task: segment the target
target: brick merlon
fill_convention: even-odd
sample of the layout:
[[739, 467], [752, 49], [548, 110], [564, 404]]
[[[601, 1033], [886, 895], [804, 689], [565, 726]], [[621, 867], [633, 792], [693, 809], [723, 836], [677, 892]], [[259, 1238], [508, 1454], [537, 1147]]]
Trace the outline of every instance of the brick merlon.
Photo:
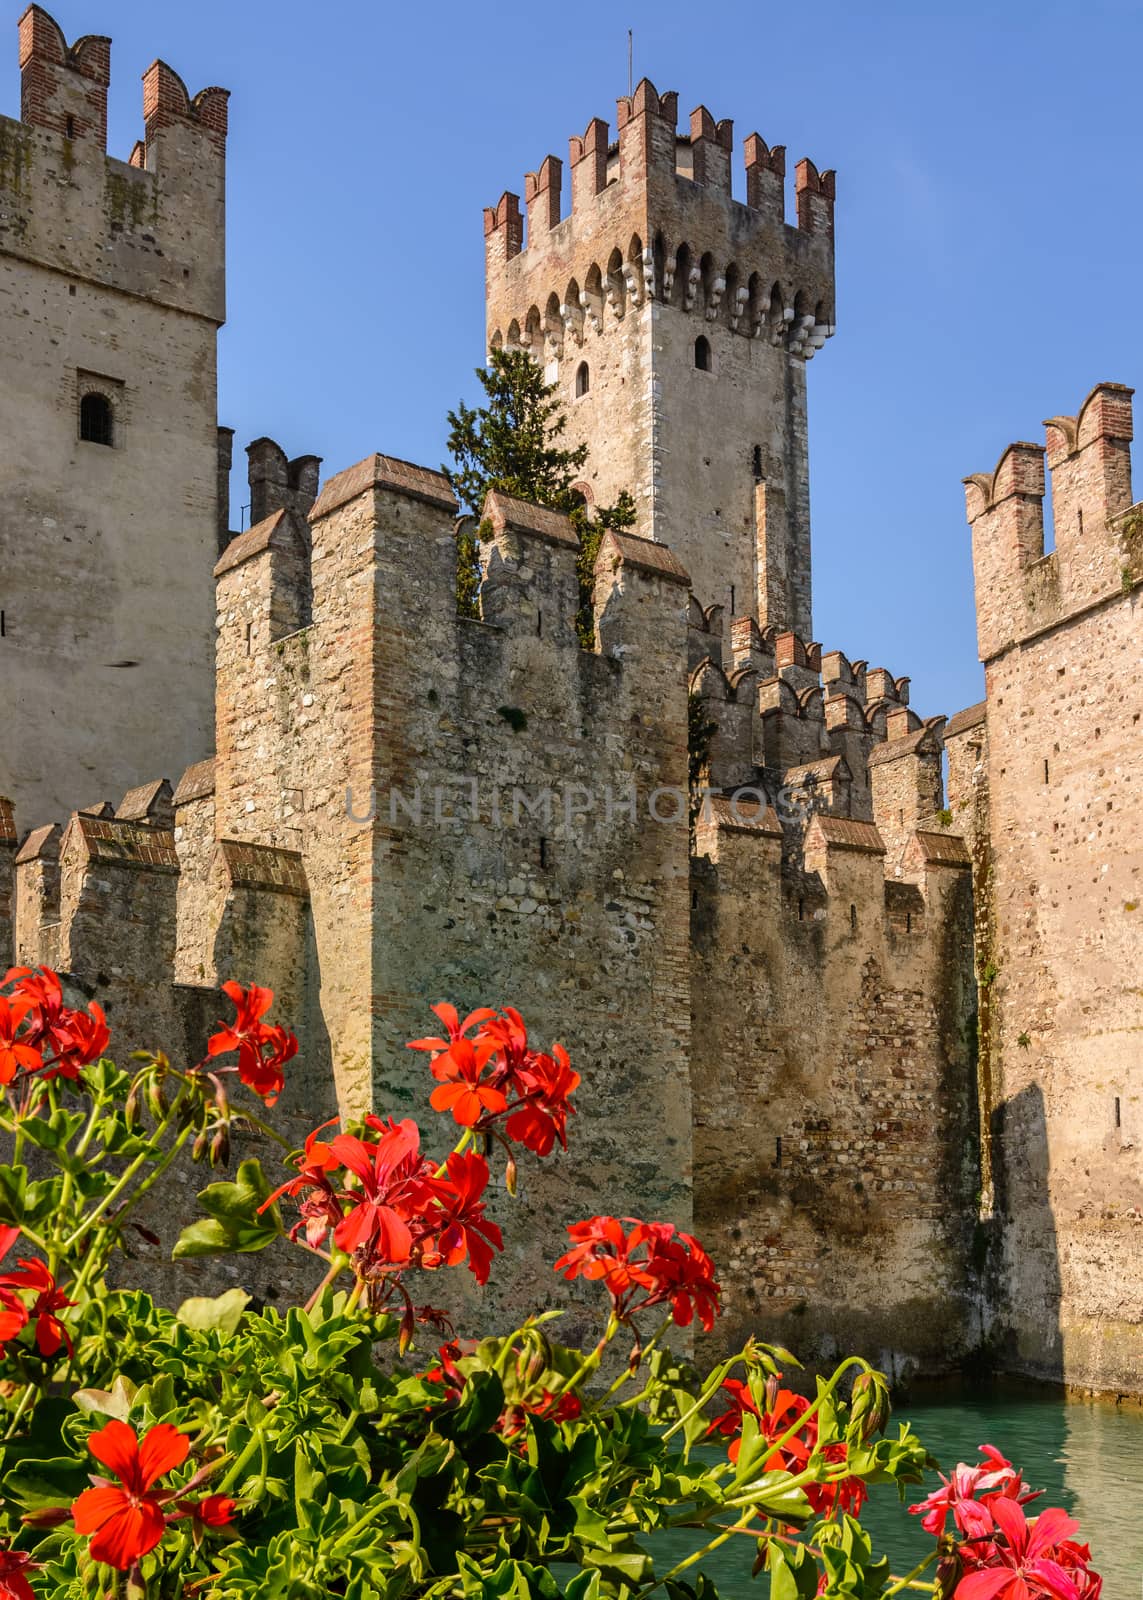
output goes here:
[[444, 474], [403, 460], [377, 453], [369, 456], [332, 477], [325, 485], [310, 513], [310, 521], [316, 521], [372, 489], [383, 488], [432, 504], [455, 515], [458, 502]]

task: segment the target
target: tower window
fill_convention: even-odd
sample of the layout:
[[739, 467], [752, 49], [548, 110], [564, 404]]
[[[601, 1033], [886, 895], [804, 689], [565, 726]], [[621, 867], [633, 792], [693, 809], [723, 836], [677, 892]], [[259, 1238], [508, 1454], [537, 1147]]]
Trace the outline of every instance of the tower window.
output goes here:
[[83, 395], [80, 404], [80, 440], [112, 447], [114, 442], [113, 411], [111, 403], [105, 395], [97, 392], [90, 392]]
[[763, 477], [762, 450], [760, 445], [756, 444], [753, 446], [752, 463], [752, 467], [755, 484], [763, 481]]
[[706, 336], [701, 335], [695, 340], [694, 349], [694, 365], [697, 370], [711, 372], [713, 368], [711, 346]]
[[575, 382], [575, 396], [579, 398], [588, 393], [590, 386], [590, 375], [588, 363], [585, 361], [580, 363], [576, 371]]

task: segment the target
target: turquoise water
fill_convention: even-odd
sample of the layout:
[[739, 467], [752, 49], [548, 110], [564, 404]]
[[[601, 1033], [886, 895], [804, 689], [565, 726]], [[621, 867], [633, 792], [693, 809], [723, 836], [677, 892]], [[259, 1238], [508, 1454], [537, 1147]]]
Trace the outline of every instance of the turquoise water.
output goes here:
[[[1094, 1565], [1104, 1576], [1103, 1600], [1139, 1600], [1143, 1593], [1143, 1412], [1097, 1402], [1066, 1401], [1057, 1395], [1024, 1389], [993, 1390], [977, 1397], [960, 1396], [954, 1401], [899, 1404], [895, 1418], [908, 1418], [945, 1471], [960, 1460], [974, 1462], [979, 1444], [991, 1442], [1021, 1469], [1029, 1486], [1047, 1490], [1042, 1503], [1063, 1506], [1081, 1524], [1081, 1534], [1091, 1545]], [[875, 1547], [889, 1554], [895, 1574], [904, 1575], [932, 1548], [932, 1541], [897, 1502], [894, 1490], [876, 1492], [861, 1519], [874, 1535]], [[766, 1579], [751, 1582], [750, 1571], [755, 1551], [754, 1541], [744, 1538], [715, 1553], [703, 1567], [727, 1599], [759, 1600], [766, 1594]], [[657, 1567], [668, 1547], [677, 1560], [688, 1552], [685, 1537], [671, 1534], [656, 1546]]]

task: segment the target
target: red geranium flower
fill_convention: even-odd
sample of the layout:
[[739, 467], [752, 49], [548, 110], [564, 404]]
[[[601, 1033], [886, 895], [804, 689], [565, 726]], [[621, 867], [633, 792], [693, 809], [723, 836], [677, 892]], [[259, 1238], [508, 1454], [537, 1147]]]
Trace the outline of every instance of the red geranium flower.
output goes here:
[[0, 1084], [9, 1084], [21, 1068], [29, 1072], [39, 1068], [42, 1063], [40, 1052], [22, 1038], [17, 1038], [17, 1033], [32, 1008], [31, 1000], [19, 994], [10, 997], [0, 996]]
[[[73, 1347], [68, 1331], [55, 1313], [74, 1304], [58, 1288], [55, 1278], [41, 1260], [20, 1258], [16, 1269], [0, 1275], [0, 1302], [4, 1308], [0, 1313], [0, 1344], [12, 1337], [23, 1325], [34, 1319], [36, 1345], [44, 1357], [54, 1356], [65, 1344], [70, 1357]], [[26, 1309], [15, 1293], [20, 1290], [33, 1290], [36, 1296], [30, 1308]], [[17, 1314], [22, 1314], [22, 1320], [15, 1328], [10, 1325]]]
[[428, 1037], [408, 1042], [407, 1048], [442, 1053], [459, 1038], [467, 1034], [472, 1027], [479, 1026], [498, 1015], [492, 1008], [482, 1008], [472, 1011], [462, 1022], [455, 1007], [444, 1001], [430, 1007], [445, 1025], [448, 1038]]
[[0, 1600], [36, 1600], [35, 1593], [25, 1575], [28, 1570], [36, 1570], [41, 1564], [33, 1562], [29, 1554], [10, 1549], [0, 1551]]
[[1021, 1506], [1012, 1498], [998, 1494], [989, 1507], [1004, 1541], [961, 1546], [961, 1559], [969, 1569], [957, 1585], [953, 1600], [1097, 1600], [1103, 1581], [1086, 1566], [1086, 1548], [1074, 1545], [1073, 1537], [1079, 1527], [1061, 1508], [1049, 1508], [1029, 1524]]
[[230, 981], [221, 986], [223, 992], [234, 1002], [236, 1014], [232, 1024], [219, 1024], [219, 1031], [208, 1040], [208, 1058], [237, 1051], [239, 1079], [270, 1106], [275, 1103], [284, 1084], [283, 1066], [296, 1054], [298, 1046], [295, 1036], [282, 1027], [264, 1023], [262, 1019], [273, 1001], [273, 990], [251, 984], [247, 990], [236, 982]]
[[82, 1068], [100, 1059], [106, 1050], [110, 1040], [110, 1032], [103, 1010], [97, 1002], [91, 1001], [87, 1012], [76, 1010], [68, 1012], [57, 1029], [57, 1058], [46, 1066], [42, 1076], [49, 1078], [59, 1075], [75, 1081]]
[[439, 1240], [439, 1248], [445, 1264], [454, 1265], [468, 1258], [472, 1272], [479, 1284], [487, 1283], [494, 1252], [503, 1248], [502, 1233], [497, 1225], [485, 1217], [482, 1196], [489, 1180], [489, 1167], [484, 1157], [472, 1151], [450, 1154], [447, 1160], [447, 1185], [441, 1185], [440, 1202], [444, 1225]]
[[91, 1536], [90, 1550], [94, 1559], [124, 1572], [160, 1543], [166, 1523], [163, 1505], [168, 1496], [153, 1493], [155, 1484], [167, 1473], [182, 1465], [189, 1453], [190, 1439], [168, 1423], [155, 1424], [140, 1442], [133, 1428], [115, 1419], [89, 1437], [88, 1446], [92, 1454], [121, 1481], [118, 1485], [105, 1478], [93, 1478], [95, 1487], [83, 1492], [73, 1505], [73, 1520], [78, 1533]]
[[570, 1280], [578, 1276], [602, 1281], [610, 1294], [617, 1319], [627, 1322], [635, 1312], [669, 1301], [676, 1325], [687, 1326], [696, 1314], [705, 1330], [709, 1332], [719, 1311], [720, 1289], [714, 1277], [714, 1264], [695, 1238], [664, 1223], [645, 1223], [633, 1218], [624, 1219], [631, 1225], [630, 1235], [614, 1217], [599, 1216], [567, 1228], [574, 1245], [554, 1266]]
[[563, 1046], [555, 1044], [551, 1055], [536, 1052], [516, 1074], [517, 1082], [526, 1099], [507, 1119], [505, 1130], [508, 1137], [517, 1140], [542, 1158], [550, 1153], [557, 1138], [566, 1150], [566, 1119], [573, 1111], [569, 1098], [581, 1081], [580, 1075], [571, 1068], [569, 1057]]
[[458, 1126], [473, 1127], [486, 1112], [497, 1113], [507, 1109], [507, 1099], [503, 1092], [482, 1079], [484, 1068], [497, 1049], [496, 1041], [484, 1036], [475, 1043], [466, 1038], [459, 1038], [450, 1045], [449, 1049], [436, 1057], [431, 1068], [433, 1075], [441, 1081], [429, 1098], [434, 1111], [451, 1111]]
[[338, 1135], [329, 1143], [333, 1156], [361, 1181], [361, 1189], [341, 1196], [352, 1201], [352, 1208], [334, 1228], [334, 1242], [348, 1253], [365, 1250], [376, 1264], [402, 1266], [411, 1262], [414, 1238], [411, 1222], [424, 1216], [434, 1198], [433, 1168], [419, 1153], [419, 1129], [411, 1119], [386, 1125], [373, 1118], [370, 1122], [381, 1130], [382, 1137], [372, 1145], [352, 1135]]
[[53, 1053], [58, 1050], [65, 1021], [69, 1014], [63, 1003], [62, 985], [56, 972], [49, 968], [35, 969], [23, 966], [10, 968], [0, 985], [4, 988], [14, 984], [16, 996], [29, 1000], [32, 1009], [29, 1017], [25, 1042], [34, 1047], [42, 1054], [46, 1046]]
[[1039, 1492], [1023, 1490], [1022, 1477], [1005, 1457], [990, 1444], [979, 1447], [984, 1462], [973, 1466], [960, 1462], [951, 1475], [941, 1479], [943, 1487], [909, 1508], [910, 1513], [922, 1516], [921, 1527], [938, 1538], [944, 1530], [947, 1518], [951, 1514], [958, 1529], [970, 1539], [986, 1538], [993, 1532], [993, 1518], [988, 1507], [996, 1494], [1004, 1494], [1024, 1504], [1037, 1497]]
[[294, 1197], [302, 1190], [309, 1191], [299, 1205], [299, 1220], [289, 1234], [293, 1241], [304, 1231], [308, 1245], [316, 1249], [325, 1234], [341, 1220], [343, 1212], [331, 1180], [331, 1174], [341, 1165], [328, 1142], [318, 1137], [329, 1127], [337, 1123], [339, 1119], [333, 1118], [310, 1133], [297, 1160], [297, 1175], [280, 1186], [258, 1208], [259, 1215], [273, 1205], [283, 1195]]

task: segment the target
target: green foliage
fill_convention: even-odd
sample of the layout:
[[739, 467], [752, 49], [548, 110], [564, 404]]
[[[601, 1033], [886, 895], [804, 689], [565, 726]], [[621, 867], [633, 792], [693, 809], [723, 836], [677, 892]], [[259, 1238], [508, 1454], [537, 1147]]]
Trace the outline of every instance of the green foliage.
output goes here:
[[[326, 1261], [327, 1275], [306, 1306], [258, 1310], [240, 1287], [187, 1300], [173, 1313], [136, 1288], [108, 1286], [111, 1253], [125, 1250], [134, 1209], [184, 1149], [221, 1159], [235, 1119], [221, 1076], [229, 1071], [268, 1098], [296, 1041], [260, 1019], [273, 996], [228, 985], [239, 1015], [212, 1038], [207, 1061], [183, 1071], [154, 1054], [129, 1075], [96, 1056], [107, 1037], [41, 985], [33, 1019], [18, 1015], [21, 1075], [0, 1094], [0, 1125], [12, 1139], [11, 1161], [0, 1166], [0, 1211], [51, 1283], [0, 1273], [0, 1593], [18, 1561], [16, 1595], [51, 1600], [337, 1600], [649, 1600], [719, 1600], [702, 1560], [733, 1538], [746, 1573], [766, 1573], [766, 1600], [877, 1600], [908, 1587], [935, 1595], [940, 1586], [917, 1578], [949, 1548], [947, 1540], [906, 1580], [893, 1580], [858, 1518], [868, 1485], [918, 1483], [932, 1462], [907, 1423], [889, 1432], [888, 1380], [856, 1356], [798, 1397], [779, 1385], [798, 1364], [788, 1351], [753, 1341], [703, 1375], [665, 1343], [676, 1321], [713, 1324], [720, 1294], [702, 1246], [665, 1224], [580, 1223], [598, 1262], [625, 1265], [618, 1282], [584, 1273], [606, 1298], [598, 1341], [587, 1351], [558, 1343], [549, 1331], [561, 1312], [545, 1311], [506, 1336], [457, 1341], [443, 1313], [415, 1304], [405, 1277], [446, 1267], [461, 1232], [474, 1270], [488, 1160], [470, 1145], [522, 1137], [540, 1111], [531, 1082], [539, 1074], [549, 1116], [580, 1084], [569, 1063], [525, 1047], [517, 1030], [503, 1073], [527, 1072], [502, 1133], [457, 1116], [457, 1145], [442, 1167], [420, 1154], [412, 1120], [311, 1133], [287, 1184], [305, 1249]], [[251, 1158], [198, 1196], [205, 1215], [182, 1232], [175, 1256], [247, 1255], [283, 1236], [274, 1183]], [[133, 1530], [130, 1553], [96, 1549], [101, 1527], [77, 1528], [72, 1509], [98, 1473]], [[444, 1005], [437, 1012], [449, 1029], [487, 1028], [491, 1039], [516, 1013], [476, 1012], [463, 1023]], [[140, 1461], [154, 1443], [167, 1462], [142, 1485], [113, 1459]], [[382, 1211], [419, 1241], [418, 1266], [396, 1234], [369, 1231]], [[667, 1566], [657, 1535], [687, 1531], [693, 1551]], [[608, 1384], [604, 1359], [621, 1334], [634, 1342]], [[157, 1528], [149, 1546], [139, 1540], [141, 1495]], [[652, 1332], [634, 1320], [656, 1304], [665, 1318]], [[449, 1081], [437, 1053], [425, 1085]], [[379, 1201], [366, 1184], [390, 1184]]]
[[480, 542], [475, 519], [469, 516], [458, 518], [456, 529], [457, 563], [457, 612], [459, 616], [478, 620], [480, 616], [479, 594], [481, 575], [479, 554]]
[[688, 697], [688, 771], [690, 824], [692, 828], [699, 812], [703, 787], [708, 782], [711, 746], [719, 725], [707, 717], [702, 697], [693, 690]]
[[613, 506], [598, 508], [591, 517], [573, 487], [589, 456], [586, 443], [569, 450], [562, 441], [567, 425], [566, 411], [555, 386], [546, 384], [541, 368], [526, 351], [493, 350], [487, 367], [475, 369], [486, 403], [473, 409], [462, 402], [448, 414], [449, 432], [446, 443], [454, 465], [441, 467], [467, 513], [457, 524], [457, 605], [460, 616], [479, 618], [480, 552], [484, 523], [478, 523], [487, 493], [494, 490], [570, 515], [579, 538], [577, 635], [585, 649], [594, 647], [594, 562], [604, 532], [633, 527], [637, 510], [632, 496], [624, 489]]
[[446, 445], [455, 465], [442, 468], [462, 505], [475, 516], [480, 516], [486, 494], [495, 488], [515, 497], [567, 512], [573, 508], [572, 484], [588, 456], [586, 444], [569, 450], [560, 443], [568, 421], [555, 387], [545, 383], [541, 367], [524, 351], [493, 350], [487, 367], [475, 369], [487, 403], [474, 409], [462, 402], [447, 415], [450, 429]]
[[577, 557], [577, 573], [579, 589], [579, 606], [576, 618], [577, 637], [582, 647], [589, 650], [595, 647], [594, 599], [595, 577], [594, 569], [602, 539], [607, 531], [623, 531], [634, 526], [637, 515], [636, 503], [628, 490], [622, 490], [614, 506], [598, 508], [593, 518], [588, 515], [586, 508], [579, 506], [571, 511], [571, 520], [579, 540], [579, 551]]
[[[766, 1469], [766, 1440], [736, 1466], [722, 1453], [699, 1447], [707, 1427], [701, 1406], [733, 1366], [761, 1388], [778, 1354], [760, 1346], [722, 1367], [706, 1382], [661, 1350], [603, 1395], [580, 1394], [580, 1414], [560, 1423], [524, 1408], [547, 1391], [576, 1392], [583, 1353], [553, 1343], [535, 1321], [504, 1339], [486, 1339], [453, 1364], [454, 1377], [442, 1383], [392, 1358], [395, 1319], [365, 1315], [328, 1289], [311, 1311], [241, 1311], [231, 1294], [174, 1315], [135, 1295], [128, 1309], [113, 1295], [115, 1327], [128, 1317], [134, 1331], [129, 1351], [94, 1333], [84, 1342], [84, 1391], [39, 1417], [22, 1441], [5, 1445], [0, 1461], [8, 1527], [19, 1532], [18, 1517], [68, 1503], [86, 1486], [86, 1438], [114, 1416], [139, 1432], [164, 1421], [196, 1438], [196, 1455], [212, 1463], [208, 1488], [235, 1497], [240, 1507], [230, 1537], [195, 1550], [187, 1537], [173, 1557], [145, 1556], [140, 1571], [149, 1596], [194, 1592], [203, 1600], [341, 1595], [381, 1600], [410, 1596], [634, 1597], [657, 1579], [651, 1536], [665, 1527], [693, 1529], [696, 1550], [720, 1540], [720, 1528], [747, 1522], [768, 1554], [772, 1597], [801, 1594], [800, 1577], [818, 1547], [834, 1579], [827, 1595], [880, 1594], [869, 1582], [881, 1571], [857, 1522], [815, 1517], [794, 1473]], [[845, 1442], [870, 1481], [916, 1482], [926, 1464], [925, 1448], [906, 1428], [894, 1439], [869, 1440], [862, 1416], [838, 1399], [836, 1382], [818, 1394], [819, 1447]], [[69, 1525], [19, 1536], [50, 1575], [56, 1600], [90, 1594], [91, 1563]], [[671, 1593], [718, 1595], [701, 1575], [697, 1591], [672, 1581]], [[549, 1571], [555, 1565], [579, 1569], [562, 1590]], [[820, 1457], [805, 1482], [839, 1472]], [[748, 1543], [743, 1576], [757, 1547]]]

